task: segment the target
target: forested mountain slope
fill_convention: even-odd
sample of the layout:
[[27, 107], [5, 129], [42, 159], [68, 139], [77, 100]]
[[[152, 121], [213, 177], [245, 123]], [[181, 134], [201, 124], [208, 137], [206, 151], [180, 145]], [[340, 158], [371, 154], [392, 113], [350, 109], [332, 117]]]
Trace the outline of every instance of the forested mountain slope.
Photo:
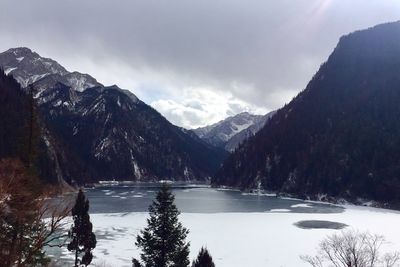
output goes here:
[[304, 91], [277, 112], [265, 127], [241, 146], [238, 150], [227, 159], [214, 180], [214, 184], [235, 186], [243, 188], [253, 188], [260, 184], [266, 189], [287, 192], [302, 196], [322, 194], [350, 199], [361, 197], [398, 204], [400, 197], [400, 21], [381, 25], [365, 30], [355, 32], [341, 38], [336, 48], [309, 83]]

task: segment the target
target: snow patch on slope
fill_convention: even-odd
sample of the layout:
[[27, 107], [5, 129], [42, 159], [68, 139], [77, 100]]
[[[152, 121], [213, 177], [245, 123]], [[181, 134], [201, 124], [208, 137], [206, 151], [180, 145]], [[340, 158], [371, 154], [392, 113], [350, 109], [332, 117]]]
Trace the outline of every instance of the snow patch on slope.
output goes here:
[[8, 68], [4, 70], [4, 73], [7, 75], [13, 71], [14, 70], [18, 68], [16, 67], [12, 68]]
[[221, 138], [225, 141], [227, 141], [240, 132], [248, 128], [254, 124], [255, 122], [251, 120], [250, 120], [243, 124], [238, 124], [233, 121], [231, 122], [230, 129], [231, 130], [229, 134], [221, 134]]

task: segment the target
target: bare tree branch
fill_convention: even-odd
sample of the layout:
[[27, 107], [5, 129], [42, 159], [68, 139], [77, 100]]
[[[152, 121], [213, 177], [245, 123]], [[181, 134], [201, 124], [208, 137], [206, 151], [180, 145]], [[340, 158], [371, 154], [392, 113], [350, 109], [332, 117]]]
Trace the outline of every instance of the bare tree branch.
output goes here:
[[398, 252], [392, 253], [387, 253], [380, 257], [380, 250], [385, 241], [384, 237], [366, 232], [361, 233], [356, 231], [345, 231], [338, 234], [334, 234], [329, 236], [320, 243], [317, 256], [301, 256], [300, 258], [314, 267], [334, 266], [335, 267], [395, 267], [400, 261], [400, 255]]

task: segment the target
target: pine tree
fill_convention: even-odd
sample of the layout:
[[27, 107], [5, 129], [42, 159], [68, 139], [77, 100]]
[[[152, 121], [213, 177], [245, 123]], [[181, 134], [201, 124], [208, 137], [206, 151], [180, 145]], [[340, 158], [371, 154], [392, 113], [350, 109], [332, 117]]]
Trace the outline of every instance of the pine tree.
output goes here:
[[[72, 214], [74, 222], [68, 235], [72, 240], [68, 245], [68, 251], [75, 251], [75, 267], [83, 265], [87, 266], [91, 263], [93, 256], [91, 251], [96, 247], [96, 237], [92, 230], [93, 227], [90, 221], [90, 217], [88, 213], [89, 207], [89, 203], [81, 189], [79, 191], [75, 204], [72, 210]], [[80, 259], [79, 256], [83, 253], [82, 257]]]
[[[141, 259], [145, 267], [184, 267], [189, 266], [190, 262], [188, 258], [190, 244], [185, 241], [187, 235], [189, 231], [178, 221], [178, 216], [180, 213], [174, 203], [174, 196], [167, 185], [163, 185], [157, 195], [156, 198], [150, 206], [149, 211], [150, 217], [147, 221], [148, 225], [137, 237], [136, 245], [142, 250]], [[137, 260], [133, 263], [137, 266]]]
[[210, 254], [209, 253], [207, 249], [202, 247], [198, 255], [196, 260], [193, 261], [192, 266], [193, 267], [215, 267], [215, 265]]
[[136, 259], [134, 257], [132, 260], [132, 267], [142, 267], [141, 263]]

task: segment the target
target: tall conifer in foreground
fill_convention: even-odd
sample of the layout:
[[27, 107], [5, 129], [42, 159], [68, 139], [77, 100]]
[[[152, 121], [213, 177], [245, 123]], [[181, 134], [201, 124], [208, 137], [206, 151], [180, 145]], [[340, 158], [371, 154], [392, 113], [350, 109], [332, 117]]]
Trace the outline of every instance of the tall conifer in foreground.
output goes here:
[[[142, 250], [141, 259], [145, 267], [185, 267], [189, 266], [190, 262], [188, 258], [190, 244], [185, 241], [187, 235], [189, 231], [178, 221], [178, 216], [180, 213], [174, 203], [174, 196], [167, 185], [163, 185], [157, 195], [156, 198], [149, 207], [149, 213], [150, 217], [147, 221], [147, 226], [137, 237], [136, 245]], [[134, 266], [138, 266], [138, 261], [133, 259]]]
[[[91, 251], [96, 247], [96, 238], [94, 233], [92, 232], [93, 228], [92, 224], [90, 221], [90, 217], [88, 213], [89, 209], [89, 202], [86, 198], [82, 190], [79, 190], [75, 205], [72, 210], [72, 214], [74, 222], [68, 235], [72, 240], [68, 245], [68, 251], [75, 251], [75, 267], [83, 265], [87, 266], [91, 263], [93, 256]], [[83, 257], [79, 258], [81, 253]]]
[[213, 261], [211, 256], [208, 251], [207, 248], [202, 247], [196, 259], [196, 260], [193, 261], [192, 266], [193, 267], [215, 267], [215, 265]]

